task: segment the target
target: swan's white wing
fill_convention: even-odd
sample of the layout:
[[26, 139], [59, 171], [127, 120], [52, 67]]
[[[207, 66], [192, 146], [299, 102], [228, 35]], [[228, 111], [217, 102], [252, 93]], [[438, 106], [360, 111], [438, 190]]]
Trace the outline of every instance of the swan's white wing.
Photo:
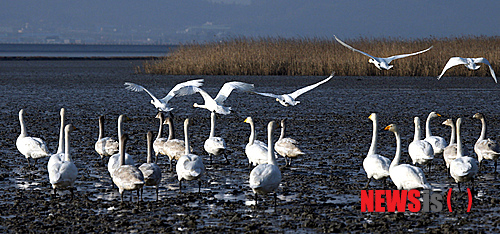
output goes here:
[[282, 96], [283, 95], [278, 95], [270, 93], [264, 93], [256, 92], [252, 92], [263, 96], [265, 96], [275, 98], [281, 98]]
[[491, 65], [487, 59], [483, 58], [473, 58], [474, 63], [481, 63], [485, 64], [489, 66], [490, 72], [495, 82], [498, 83], [496, 77], [495, 73]]
[[223, 85], [219, 92], [214, 100], [219, 104], [222, 105], [223, 103], [231, 93], [234, 89], [236, 89], [244, 91], [250, 91], [254, 88], [254, 84], [248, 84], [248, 83], [233, 81], [235, 82], [228, 82]]
[[434, 47], [432, 46], [424, 50], [420, 51], [414, 53], [406, 54], [397, 55], [386, 58], [385, 59], [387, 62], [388, 63], [393, 60], [407, 57], [412, 56], [426, 52], [432, 48]]
[[206, 105], [209, 103], [210, 103], [214, 102], [213, 98], [206, 92], [200, 88], [196, 87], [190, 86], [194, 91], [200, 93], [203, 98], [205, 102], [205, 106]]
[[160, 100], [164, 101], [166, 103], [171, 99], [176, 96], [180, 96], [191, 95], [197, 92], [193, 87], [199, 87], [203, 85], [204, 80], [202, 79], [198, 79], [196, 80], [192, 80], [181, 83], [178, 84], [173, 87], [165, 97]]
[[307, 86], [296, 91], [288, 95], [290, 95], [293, 99], [297, 99], [296, 98], [304, 93], [309, 91], [330, 80], [334, 75], [334, 73], [332, 73], [329, 77], [323, 80], [312, 85]]
[[362, 54], [367, 56], [373, 59], [377, 60], [378, 58], [371, 55], [362, 51], [356, 49], [350, 46], [339, 39], [334, 35], [335, 39], [341, 44], [351, 50]]
[[138, 92], [144, 91], [149, 95], [150, 95], [153, 100], [159, 100], [156, 97], [145, 88], [142, 86], [134, 83], [126, 82], [123, 84], [127, 86], [126, 89], [131, 91]]
[[439, 80], [446, 71], [447, 70], [452, 67], [458, 65], [463, 65], [467, 64], [467, 63], [466, 59], [459, 57], [453, 57], [449, 59], [444, 68], [442, 72], [438, 77], [437, 79]]

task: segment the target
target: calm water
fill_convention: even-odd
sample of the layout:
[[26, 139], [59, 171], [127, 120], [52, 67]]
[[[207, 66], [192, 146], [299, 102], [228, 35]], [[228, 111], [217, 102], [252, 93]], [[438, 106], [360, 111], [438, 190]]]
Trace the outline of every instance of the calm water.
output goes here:
[[62, 44], [0, 44], [0, 57], [66, 57], [73, 58], [96, 57], [160, 57], [165, 56], [178, 46], [172, 45], [84, 45]]

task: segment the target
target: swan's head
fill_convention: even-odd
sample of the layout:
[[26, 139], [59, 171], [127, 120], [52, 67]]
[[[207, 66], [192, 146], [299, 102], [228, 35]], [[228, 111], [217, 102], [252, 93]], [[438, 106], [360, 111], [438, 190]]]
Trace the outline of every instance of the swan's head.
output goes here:
[[457, 129], [459, 129], [462, 122], [462, 118], [458, 118], [456, 122]]
[[443, 116], [435, 112], [431, 112], [429, 115], [429, 117], [433, 118], [436, 117], [441, 117]]
[[23, 110], [25, 109], [21, 109], [19, 112], [19, 116], [23, 116], [25, 111]]
[[76, 130], [76, 126], [75, 128], [72, 124], [67, 124], [65, 127], [65, 132], [68, 133], [72, 132]]
[[449, 126], [453, 126], [453, 122], [452, 119], [448, 119], [446, 120], [441, 124]]
[[159, 113], [154, 117], [160, 119], [164, 119], [164, 115], [163, 112], [159, 111], [161, 112], [157, 112]]
[[420, 124], [420, 120], [419, 117], [414, 117], [414, 123], [416, 124]]
[[375, 113], [371, 113], [371, 114], [368, 118], [373, 121], [376, 121], [377, 119], [377, 114]]
[[277, 101], [284, 106], [289, 106], [289, 105], [284, 99], [276, 98], [276, 102]]
[[480, 119], [484, 119], [484, 115], [481, 113], [477, 113], [473, 115], [473, 118]]
[[62, 117], [65, 113], [65, 108], [61, 108], [60, 113], [60, 114]]
[[243, 121], [246, 123], [252, 123], [253, 121], [254, 120], [250, 117], [248, 117]]
[[[368, 62], [374, 64], [379, 70], [383, 70], [381, 68], [381, 64], [379, 62], [372, 58], [371, 57], [368, 61]], [[386, 68], [384, 69], [388, 69], [390, 68]]]
[[396, 133], [398, 130], [398, 129], [396, 124], [392, 124], [388, 125], [388, 126], [383, 129], [389, 131]]
[[171, 117], [166, 117], [163, 123], [164, 124], [170, 125], [172, 121]]
[[195, 103], [194, 102], [193, 107], [197, 108], [195, 107], [199, 107], [201, 106], [197, 103]]

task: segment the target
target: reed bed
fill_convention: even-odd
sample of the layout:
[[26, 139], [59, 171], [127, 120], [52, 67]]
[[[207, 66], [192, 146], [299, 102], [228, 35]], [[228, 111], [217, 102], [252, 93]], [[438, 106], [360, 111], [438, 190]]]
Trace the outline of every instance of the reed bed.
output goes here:
[[[364, 37], [355, 39], [344, 39], [345, 42], [358, 49], [378, 57], [388, 57], [394, 55], [419, 51], [434, 46], [430, 51], [416, 56], [395, 60], [391, 64], [395, 66], [389, 70], [379, 70], [372, 64], [368, 63], [368, 57], [356, 52], [351, 51], [340, 44], [333, 38], [275, 38], [271, 37], [257, 38], [238, 37], [218, 42], [204, 43], [193, 43], [182, 45], [169, 56], [155, 60], [146, 62], [136, 71], [153, 74], [186, 75], [251, 75], [324, 76], [329, 75], [334, 70], [338, 76], [438, 76], [444, 67], [449, 58], [454, 56], [467, 57], [483, 57], [489, 60], [494, 70], [500, 70], [500, 37], [469, 36], [467, 37], [415, 39], [386, 38], [382, 39]], [[484, 65], [478, 71], [472, 71], [461, 65], [448, 70], [444, 76], [491, 76], [488, 67]]]

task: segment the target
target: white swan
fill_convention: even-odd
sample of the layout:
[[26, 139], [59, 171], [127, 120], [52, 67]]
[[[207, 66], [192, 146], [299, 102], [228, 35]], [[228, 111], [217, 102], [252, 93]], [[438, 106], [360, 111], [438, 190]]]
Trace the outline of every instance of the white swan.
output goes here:
[[[293, 158], [294, 158], [304, 154], [298, 146], [298, 141], [295, 141], [297, 140], [291, 138], [285, 137], [285, 119], [281, 120], [281, 132], [280, 136], [278, 140], [274, 145], [275, 151], [279, 154], [285, 158], [286, 166], [291, 166], [292, 157]], [[288, 162], [287, 160], [288, 157]]]
[[390, 177], [393, 182], [396, 186], [398, 190], [405, 189], [403, 190], [408, 190], [421, 188], [426, 189], [431, 189], [431, 185], [427, 183], [426, 177], [422, 170], [418, 167], [407, 164], [399, 164], [400, 159], [401, 155], [401, 138], [396, 125], [392, 124], [388, 126], [383, 130], [388, 130], [394, 133], [396, 137], [396, 141], [397, 147], [395, 156], [390, 165], [389, 170]]
[[444, 149], [443, 153], [443, 157], [446, 164], [447, 169], [449, 169], [449, 165], [457, 156], [457, 144], [455, 143], [456, 135], [456, 129], [452, 119], [448, 119], [441, 124], [449, 126], [451, 127], [451, 135], [449, 145]]
[[[164, 124], [168, 124], [169, 126], [169, 135], [167, 140], [164, 144], [165, 154], [169, 157], [170, 163], [170, 171], [172, 171], [172, 162], [175, 158], [175, 160], [179, 160], [180, 157], [185, 154], [185, 149], [186, 151], [184, 140], [176, 139], [175, 138], [175, 132], [174, 127], [173, 120], [171, 117], [167, 117], [165, 120]], [[194, 150], [190, 146], [189, 151], [191, 152]]]
[[188, 87], [198, 87], [203, 85], [203, 79], [198, 79], [196, 80], [192, 80], [181, 83], [174, 86], [164, 98], [160, 99], [157, 98], [150, 92], [147, 89], [140, 85], [128, 82], [125, 81], [126, 89], [137, 92], [144, 91], [152, 98], [151, 103], [160, 111], [170, 112], [173, 108], [169, 107], [168, 103], [173, 97], [180, 96], [190, 95], [195, 93], [193, 89]]
[[462, 119], [458, 117], [456, 124], [457, 132], [457, 158], [450, 163], [450, 175], [454, 178], [458, 185], [460, 192], [460, 183], [469, 181], [474, 182], [474, 178], [478, 171], [478, 161], [474, 158], [466, 156], [463, 156], [462, 148], [461, 139], [460, 127]]
[[212, 163], [212, 157], [213, 155], [217, 156], [222, 154], [225, 158], [227, 163], [229, 163], [229, 161], [225, 153], [227, 146], [226, 148], [226, 143], [222, 137], [215, 137], [215, 122], [216, 116], [215, 112], [211, 112], [211, 118], [210, 133], [209, 138], [205, 140], [204, 144], [204, 148], [207, 153], [209, 154], [210, 158], [210, 163]]
[[210, 95], [200, 88], [196, 87], [191, 87], [194, 91], [200, 93], [203, 98], [205, 103], [202, 105], [195, 103], [193, 105], [194, 107], [203, 108], [215, 113], [227, 115], [231, 112], [231, 107], [223, 106], [225, 100], [226, 100], [233, 90], [251, 91], [255, 85], [242, 82], [232, 81], [234, 82], [228, 82], [224, 84], [218, 93], [215, 99], [210, 96]]
[[480, 137], [478, 139], [475, 144], [474, 149], [475, 152], [478, 158], [479, 166], [481, 166], [481, 163], [483, 159], [492, 160], [496, 161], [495, 162], [495, 171], [493, 172], [496, 172], [497, 166], [497, 159], [499, 158], [500, 154], [500, 145], [495, 141], [486, 137], [486, 129], [487, 131], [485, 116], [481, 113], [477, 113], [472, 117], [481, 120], [482, 124], [482, 128]]
[[[162, 176], [161, 168], [154, 162], [153, 161], [153, 154], [152, 150], [153, 146], [153, 134], [150, 130], [147, 134], [147, 162], [142, 164], [139, 168], [139, 169], [142, 173], [144, 178], [145, 186], [155, 186], [156, 190], [156, 199], [158, 202], [158, 191]], [[141, 196], [142, 198], [143, 189], [141, 189]]]
[[16, 146], [19, 152], [24, 155], [28, 162], [28, 167], [30, 167], [30, 163], [29, 158], [35, 159], [34, 163], [34, 167], [38, 158], [46, 157], [50, 155], [50, 153], [47, 147], [45, 142], [41, 139], [36, 137], [28, 137], [24, 119], [24, 109], [19, 110], [19, 119], [21, 128], [21, 132], [16, 141]]
[[[118, 153], [111, 156], [110, 157], [108, 163], [108, 173], [109, 171], [111, 177], [113, 177], [113, 174], [116, 169], [120, 166], [120, 153]], [[118, 119], [118, 127], [119, 143], [122, 133], [123, 120], [127, 117], [124, 115], [120, 115]], [[125, 162], [124, 164], [129, 165], [133, 165], [136, 163], [131, 155], [125, 153]]]
[[64, 143], [65, 139], [64, 137], [65, 125], [65, 108], [61, 108], [60, 113], [60, 117], [61, 123], [60, 128], [59, 139], [58, 148], [56, 153], [51, 155], [47, 164], [47, 168], [49, 168], [54, 164], [56, 163], [64, 160], [64, 153], [65, 147]]
[[415, 128], [414, 139], [409, 145], [408, 152], [412, 160], [412, 163], [415, 164], [417, 163], [422, 165], [427, 164], [429, 164], [429, 170], [430, 168], [430, 162], [433, 160], [434, 156], [434, 152], [431, 144], [428, 142], [420, 139], [421, 134], [420, 121], [419, 117], [415, 117], [414, 120]]
[[163, 112], [158, 112], [158, 114], [154, 117], [157, 118], [158, 118], [160, 122], [160, 124], [157, 136], [154, 141], [153, 144], [153, 149], [155, 153], [155, 162], [158, 162], [158, 156], [159, 154], [163, 155], [167, 155], [165, 144], [166, 143], [168, 139], [163, 137], [162, 136], [163, 132], [163, 128], [165, 116], [164, 116]]
[[95, 144], [94, 147], [95, 151], [99, 154], [101, 158], [101, 161], [104, 165], [104, 161], [103, 161], [105, 156], [107, 157], [117, 153], [119, 149], [119, 145], [118, 141], [110, 137], [104, 137], [104, 126], [105, 118], [102, 114], [99, 118], [99, 134], [98, 139]]
[[182, 192], [182, 180], [198, 180], [199, 186], [199, 192], [201, 192], [201, 177], [205, 171], [205, 167], [202, 158], [189, 152], [189, 139], [188, 135], [189, 118], [184, 121], [184, 131], [186, 148], [185, 153], [177, 162], [176, 167], [177, 176], [179, 181], [179, 191]]
[[367, 155], [363, 161], [363, 167], [367, 175], [368, 181], [365, 188], [367, 188], [372, 178], [377, 179], [375, 180], [383, 179], [385, 180], [389, 175], [389, 167], [392, 161], [386, 157], [377, 154], [378, 124], [378, 119], [376, 113], [372, 113], [368, 118], [373, 121], [372, 141]]
[[268, 125], [268, 146], [269, 150], [267, 155], [268, 163], [259, 165], [254, 168], [250, 173], [249, 181], [249, 185], [255, 194], [255, 200], [257, 205], [257, 194], [267, 194], [273, 192], [275, 200], [275, 208], [276, 206], [276, 192], [274, 192], [276, 190], [281, 182], [282, 178], [281, 172], [277, 164], [276, 159], [273, 153], [273, 137], [272, 135], [275, 128], [275, 124], [272, 120]]
[[121, 202], [123, 202], [123, 194], [125, 190], [130, 191], [137, 190], [137, 204], [140, 201], [139, 196], [140, 191], [143, 187], [145, 183], [144, 181], [144, 177], [142, 173], [138, 168], [133, 165], [126, 165], [125, 163], [126, 147], [126, 143], [128, 139], [128, 134], [123, 134], [119, 139], [120, 146], [119, 148], [120, 156], [118, 162], [118, 166], [114, 172], [112, 178], [114, 184], [118, 187], [121, 198]]
[[339, 39], [335, 36], [334, 36], [337, 41], [344, 46], [353, 51], [356, 52], [360, 53], [366, 56], [370, 57], [369, 62], [373, 64], [380, 70], [384, 69], [387, 70], [391, 69], [394, 65], [389, 65], [393, 60], [407, 57], [412, 56], [426, 52], [432, 48], [434, 47], [432, 46], [424, 50], [413, 53], [407, 54], [395, 55], [390, 57], [384, 58], [375, 57], [369, 54], [362, 51], [356, 49], [350, 46]]
[[426, 122], [426, 136], [424, 140], [430, 143], [433, 149], [435, 155], [436, 154], [441, 154], [444, 150], [445, 147], [446, 149], [447, 144], [446, 140], [444, 138], [437, 136], [433, 136], [431, 132], [430, 124], [430, 120], [433, 118], [437, 117], [441, 117], [441, 115], [435, 112], [431, 112], [428, 116]]
[[56, 194], [56, 189], [70, 189], [71, 193], [71, 197], [73, 198], [73, 191], [75, 182], [78, 175], [78, 170], [72, 160], [70, 153], [69, 138], [69, 133], [75, 128], [71, 124], [65, 125], [65, 148], [64, 157], [62, 161], [56, 161], [52, 164], [48, 166], [49, 180], [52, 185], [54, 192], [54, 197]]
[[491, 65], [487, 59], [480, 57], [482, 58], [467, 58], [457, 57], [453, 57], [449, 59], [440, 75], [436, 78], [439, 80], [449, 68], [450, 68], [457, 65], [463, 65], [468, 68], [472, 70], [476, 70], [480, 68], [481, 67], [476, 64], [479, 63], [483, 63], [489, 66], [490, 72], [495, 82], [496, 83], [497, 83], [497, 79], [494, 71]]
[[266, 93], [254, 92], [254, 93], [265, 96], [275, 98], [278, 102], [284, 106], [294, 106], [301, 102], [300, 101], [296, 101], [297, 97], [311, 90], [328, 81], [332, 78], [334, 77], [335, 72], [333, 72], [330, 76], [323, 80], [314, 84], [304, 87], [293, 92], [292, 93], [279, 95], [270, 93]]
[[268, 162], [267, 153], [268, 155], [268, 148], [266, 144], [261, 141], [255, 139], [256, 135], [254, 123], [252, 118], [251, 117], [247, 117], [244, 121], [245, 123], [249, 123], [251, 128], [251, 131], [249, 139], [249, 144], [248, 142], [245, 148], [245, 153], [249, 161], [249, 165], [247, 166], [255, 165], [264, 164]]

